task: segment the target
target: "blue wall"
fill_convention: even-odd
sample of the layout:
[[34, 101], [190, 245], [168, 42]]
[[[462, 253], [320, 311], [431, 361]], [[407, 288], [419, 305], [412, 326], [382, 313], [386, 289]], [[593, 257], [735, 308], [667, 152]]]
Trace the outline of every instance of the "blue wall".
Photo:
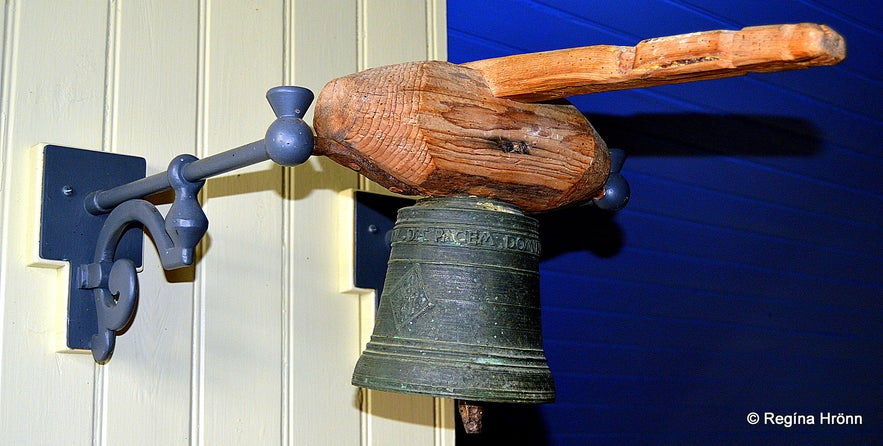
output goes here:
[[[876, 2], [845, 0], [782, 1], [778, 0], [702, 1], [448, 0], [449, 59], [456, 63], [511, 54], [597, 44], [633, 45], [645, 38], [705, 30], [808, 21], [828, 24], [846, 37], [849, 56], [840, 66], [585, 96], [573, 99], [610, 145], [630, 153], [623, 172], [633, 188], [629, 207], [613, 216], [590, 209], [567, 210], [541, 216], [545, 257], [541, 267], [544, 344], [558, 387], [558, 402], [542, 406], [489, 407], [482, 436], [460, 439], [461, 445], [510, 439], [522, 444], [883, 444], [883, 226], [883, 124], [883, 81], [879, 59], [883, 53], [883, 16]], [[751, 412], [787, 415], [825, 412], [863, 415], [861, 426], [782, 425], [749, 424], [745, 417]]]

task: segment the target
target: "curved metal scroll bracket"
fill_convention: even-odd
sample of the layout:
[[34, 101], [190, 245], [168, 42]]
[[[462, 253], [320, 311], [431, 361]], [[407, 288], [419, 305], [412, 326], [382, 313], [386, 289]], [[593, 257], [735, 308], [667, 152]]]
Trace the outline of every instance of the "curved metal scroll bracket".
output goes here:
[[175, 193], [175, 199], [167, 215], [164, 219], [154, 205], [142, 199], [131, 199], [114, 208], [103, 225], [96, 246], [93, 263], [80, 266], [81, 289], [93, 289], [99, 331], [92, 336], [92, 354], [96, 362], [103, 363], [108, 361], [114, 349], [116, 334], [131, 322], [137, 305], [139, 285], [134, 262], [128, 259], [115, 259], [116, 248], [125, 230], [133, 224], [140, 223], [151, 235], [157, 249], [162, 266], [166, 271], [191, 265], [194, 260], [194, 249], [208, 229], [208, 220], [196, 198], [205, 181], [192, 182], [185, 179], [182, 172], [184, 166], [198, 159], [190, 155], [181, 155], [173, 160], [167, 171], [169, 181]]
[[[168, 270], [180, 268], [193, 264], [195, 248], [207, 231], [208, 220], [198, 200], [198, 195], [207, 178], [260, 162], [271, 160], [286, 167], [304, 163], [311, 156], [314, 143], [312, 129], [302, 120], [314, 97], [311, 91], [301, 87], [283, 86], [271, 89], [266, 96], [277, 118], [269, 127], [262, 139], [203, 159], [188, 155], [177, 156], [170, 164], [167, 172], [140, 179], [104, 190], [95, 190], [87, 194], [78, 211], [88, 214], [82, 220], [103, 222], [100, 228], [88, 231], [98, 237], [79, 240], [80, 244], [95, 242], [95, 249], [90, 264], [88, 250], [81, 256], [60, 255], [59, 259], [70, 260], [76, 267], [71, 286], [71, 300], [75, 290], [92, 290], [98, 329], [92, 332], [90, 345], [77, 344], [76, 348], [90, 348], [96, 363], [106, 363], [113, 354], [117, 334], [131, 323], [137, 307], [139, 288], [135, 259], [127, 259], [121, 244], [128, 229], [139, 225], [152, 236], [163, 268]], [[164, 218], [156, 207], [141, 198], [170, 188], [174, 190], [175, 200]], [[60, 232], [70, 228], [43, 222], [49, 241], [65, 237]], [[63, 196], [73, 199], [75, 189], [65, 184]], [[77, 157], [87, 150], [68, 149], [78, 153]], [[72, 324], [69, 318], [69, 327], [89, 324]], [[44, 212], [49, 201], [44, 197]]]

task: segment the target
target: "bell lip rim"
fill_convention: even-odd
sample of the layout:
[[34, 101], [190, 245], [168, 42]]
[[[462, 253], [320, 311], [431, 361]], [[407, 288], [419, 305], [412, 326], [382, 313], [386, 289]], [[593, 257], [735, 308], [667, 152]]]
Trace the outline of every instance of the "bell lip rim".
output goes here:
[[[540, 392], [508, 391], [514, 394], [522, 395], [529, 392], [538, 396], [535, 398], [506, 398], [490, 396], [483, 392], [469, 392], [470, 389], [458, 389], [458, 391], [447, 391], [435, 386], [421, 386], [417, 388], [402, 389], [398, 387], [390, 387], [378, 385], [378, 383], [370, 383], [358, 382], [354, 376], [351, 385], [364, 389], [394, 393], [426, 396], [430, 396], [438, 398], [446, 398], [478, 402], [501, 403], [528, 404], [550, 404], [555, 402], [557, 397], [555, 390]], [[502, 391], [494, 390], [494, 393], [498, 394]]]
[[[463, 363], [485, 367], [501, 367], [523, 369], [549, 370], [548, 361], [543, 348], [530, 348], [503, 346], [492, 346], [476, 343], [472, 344], [443, 340], [424, 341], [419, 339], [400, 337], [393, 337], [372, 334], [359, 359], [367, 355], [390, 359], [395, 358], [399, 361], [422, 361], [428, 358], [442, 359], [446, 361]], [[459, 359], [458, 356], [467, 356], [473, 354], [475, 350], [464, 348], [449, 348], [461, 346], [484, 350], [485, 357], [500, 360], [506, 364], [466, 359]], [[442, 351], [427, 355], [426, 344], [439, 345], [449, 347]], [[399, 350], [394, 353], [390, 351], [393, 347]], [[388, 339], [395, 342], [383, 342]], [[508, 363], [509, 359], [517, 363]]]

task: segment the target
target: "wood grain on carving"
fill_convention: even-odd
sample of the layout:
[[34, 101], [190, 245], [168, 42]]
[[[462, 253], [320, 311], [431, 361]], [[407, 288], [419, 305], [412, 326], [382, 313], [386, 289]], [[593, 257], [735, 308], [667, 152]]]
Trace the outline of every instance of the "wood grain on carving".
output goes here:
[[719, 30], [648, 39], [633, 47], [601, 45], [511, 56], [472, 62], [463, 65], [480, 71], [495, 95], [521, 101], [534, 102], [583, 94], [737, 76], [752, 72], [773, 72], [836, 64], [846, 57], [845, 39], [827, 26], [809, 23], [748, 27], [738, 31]]
[[368, 70], [331, 81], [319, 94], [314, 122], [317, 138], [315, 151], [357, 171], [395, 192], [417, 195], [474, 195], [495, 198], [517, 205], [531, 213], [590, 199], [599, 192], [609, 172], [609, 155], [605, 144], [581, 113], [570, 104], [530, 104], [494, 97], [478, 71], [445, 62], [429, 61], [408, 63]]
[[333, 80], [322, 90], [317, 101], [314, 124], [317, 135], [316, 154], [325, 155], [395, 192], [414, 195], [473, 195], [501, 199], [534, 213], [588, 200], [599, 195], [610, 170], [607, 146], [579, 111], [569, 103], [538, 103], [580, 94], [734, 76], [752, 72], [767, 72], [836, 64], [846, 56], [843, 38], [825, 25], [805, 24], [750, 27], [737, 31], [720, 30], [649, 39], [633, 47], [603, 45], [505, 57], [456, 65], [440, 61], [417, 62], [381, 67]]

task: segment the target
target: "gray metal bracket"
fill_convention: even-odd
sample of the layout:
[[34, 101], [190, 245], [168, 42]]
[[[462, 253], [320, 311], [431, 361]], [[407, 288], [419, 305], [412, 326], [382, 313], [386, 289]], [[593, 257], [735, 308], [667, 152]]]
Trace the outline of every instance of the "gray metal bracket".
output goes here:
[[[281, 86], [268, 91], [267, 98], [277, 118], [269, 127], [263, 139], [202, 159], [189, 155], [180, 155], [172, 160], [167, 171], [145, 178], [145, 159], [55, 146], [45, 146], [40, 241], [40, 254], [42, 258], [69, 261], [71, 265], [68, 317], [68, 347], [76, 349], [91, 349], [95, 362], [106, 363], [113, 353], [116, 337], [133, 321], [139, 295], [137, 268], [141, 263], [142, 230], [149, 232], [156, 247], [162, 267], [167, 270], [189, 266], [195, 261], [194, 250], [208, 228], [208, 220], [198, 200], [198, 194], [206, 178], [267, 160], [286, 166], [301, 164], [310, 157], [314, 143], [312, 130], [302, 119], [313, 99], [313, 93], [302, 87]], [[176, 195], [167, 215], [163, 217], [154, 205], [142, 198], [171, 188]]]
[[[91, 263], [99, 234], [107, 218], [104, 214], [95, 215], [87, 211], [84, 205], [85, 196], [91, 191], [111, 188], [143, 178], [146, 172], [146, 162], [143, 158], [103, 152], [90, 151], [47, 144], [43, 148], [43, 163], [42, 202], [39, 241], [39, 255], [45, 259], [67, 261], [71, 263], [68, 295], [67, 346], [73, 349], [90, 349], [92, 336], [99, 330], [93, 291], [80, 288], [79, 265]], [[117, 256], [131, 260], [135, 266], [141, 266], [143, 233], [139, 228], [133, 227], [122, 236], [116, 248]]]
[[378, 298], [381, 296], [385, 279], [387, 264], [390, 254], [390, 235], [396, 220], [398, 210], [403, 207], [412, 205], [416, 200], [360, 191], [355, 191], [355, 210], [354, 214], [355, 224], [354, 284], [359, 288], [374, 289]]

